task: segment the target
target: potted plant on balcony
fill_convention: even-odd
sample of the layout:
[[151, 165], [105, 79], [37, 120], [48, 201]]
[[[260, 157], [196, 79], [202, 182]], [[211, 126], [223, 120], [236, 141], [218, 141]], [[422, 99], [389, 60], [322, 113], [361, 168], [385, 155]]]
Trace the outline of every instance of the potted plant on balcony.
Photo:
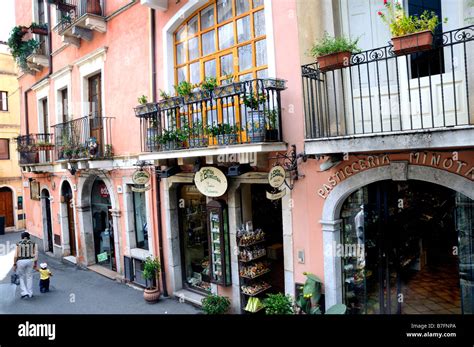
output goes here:
[[40, 35], [48, 35], [48, 25], [44, 23], [42, 23], [40, 24], [32, 22], [30, 26], [30, 31], [31, 29], [32, 33]]
[[184, 143], [188, 139], [188, 135], [185, 129], [180, 129], [178, 128], [174, 130], [163, 129], [162, 135], [157, 136], [156, 142], [160, 143], [162, 151], [167, 151], [176, 150], [182, 148]]
[[144, 291], [144, 298], [146, 302], [151, 303], [155, 303], [160, 300], [161, 292], [159, 286], [159, 277], [161, 265], [158, 259], [159, 258], [147, 257], [144, 263], [143, 277], [147, 280], [147, 287]]
[[221, 123], [214, 125], [214, 124], [207, 127], [207, 133], [211, 136], [217, 139], [217, 145], [231, 145], [237, 143], [237, 135], [239, 131], [242, 131], [238, 125], [233, 125], [225, 123]]
[[149, 102], [147, 96], [143, 95], [139, 97], [138, 98], [139, 106], [135, 107], [134, 110], [136, 114], [137, 117], [144, 118], [148, 118], [154, 116], [158, 111], [157, 103]]
[[[384, 22], [388, 24], [392, 35], [393, 52], [398, 55], [408, 54], [432, 49], [433, 41], [433, 32], [440, 23], [438, 16], [433, 12], [424, 11], [420, 16], [411, 16], [407, 15], [398, 1], [394, 3], [384, 0], [384, 4], [387, 14], [379, 10], [378, 15]], [[447, 18], [443, 21], [446, 22]]]
[[53, 144], [48, 141], [37, 141], [34, 146], [36, 150], [40, 151], [44, 151], [51, 150], [54, 146]]
[[185, 81], [181, 81], [178, 85], [174, 86], [177, 95], [183, 98], [183, 100], [185, 104], [194, 102], [193, 93], [195, 86], [189, 82]]
[[350, 65], [350, 60], [353, 53], [361, 52], [358, 46], [359, 39], [351, 40], [350, 38], [342, 37], [332, 37], [327, 33], [325, 33], [323, 38], [315, 43], [310, 50], [310, 55], [317, 59], [319, 66], [319, 70], [323, 72], [342, 68]]
[[27, 57], [31, 55], [40, 45], [38, 41], [34, 39], [31, 39], [24, 41], [23, 38], [26, 32], [28, 32], [28, 28], [21, 26], [15, 26], [12, 30], [8, 39], [7, 44], [9, 46], [12, 56], [16, 61], [19, 67], [25, 72], [32, 72], [28, 66], [27, 61]]
[[234, 76], [231, 74], [227, 74], [222, 78], [220, 86], [216, 86], [214, 92], [215, 97], [220, 98], [228, 97], [236, 95], [239, 95], [244, 92], [244, 82], [235, 82], [234, 80]]
[[243, 104], [251, 110], [246, 111], [248, 115], [246, 128], [250, 142], [263, 142], [265, 139], [265, 112], [261, 109], [261, 105], [263, 105], [267, 99], [265, 94], [251, 93], [253, 94], [246, 94], [243, 99]]
[[278, 141], [278, 133], [279, 133], [277, 121], [278, 121], [278, 111], [276, 110], [265, 110], [266, 126], [265, 137], [265, 141], [271, 142], [274, 141]]
[[191, 126], [188, 126], [189, 140], [189, 147], [192, 148], [206, 147], [208, 144], [208, 139], [204, 136], [206, 136], [206, 129], [201, 120], [197, 120], [193, 122]]
[[177, 96], [173, 97], [169, 94], [162, 90], [160, 90], [160, 97], [162, 98], [158, 103], [159, 108], [162, 110], [167, 110], [179, 107], [182, 103], [182, 98], [181, 96]]

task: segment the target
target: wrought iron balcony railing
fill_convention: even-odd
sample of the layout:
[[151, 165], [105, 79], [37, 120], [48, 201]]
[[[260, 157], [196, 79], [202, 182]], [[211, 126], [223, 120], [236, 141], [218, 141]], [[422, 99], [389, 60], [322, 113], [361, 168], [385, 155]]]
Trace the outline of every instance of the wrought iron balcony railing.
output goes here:
[[53, 156], [54, 145], [52, 141], [52, 134], [42, 133], [38, 134], [32, 134], [19, 136], [16, 138], [17, 144], [17, 149], [19, 153], [19, 161], [20, 165], [33, 164], [46, 164], [51, 163]]
[[316, 139], [365, 134], [378, 134], [450, 127], [474, 125], [474, 116], [472, 107], [474, 92], [474, 66], [472, 62], [474, 55], [474, 25], [434, 35], [433, 50], [411, 54], [395, 55], [392, 45], [377, 48], [352, 55], [349, 64], [341, 69], [322, 72], [316, 63], [302, 66], [306, 139]]
[[56, 160], [102, 159], [113, 157], [111, 137], [111, 117], [104, 117], [94, 113], [81, 118], [58, 124], [54, 126], [54, 136], [56, 155]]
[[98, 16], [104, 16], [104, 9], [103, 0], [54, 0], [54, 5], [55, 3], [57, 8], [60, 16], [59, 24], [54, 29], [60, 34], [64, 32], [68, 28], [75, 23], [78, 19], [87, 14], [90, 14]]
[[157, 103], [151, 103], [137, 107], [135, 111], [137, 116], [141, 118], [142, 151], [150, 152], [175, 150], [213, 146], [223, 146], [239, 144], [269, 142], [277, 142], [282, 140], [281, 117], [281, 105], [280, 94], [285, 88], [285, 81], [280, 79], [257, 79], [248, 81], [231, 83], [217, 87], [211, 91], [198, 90], [188, 96], [167, 98]]

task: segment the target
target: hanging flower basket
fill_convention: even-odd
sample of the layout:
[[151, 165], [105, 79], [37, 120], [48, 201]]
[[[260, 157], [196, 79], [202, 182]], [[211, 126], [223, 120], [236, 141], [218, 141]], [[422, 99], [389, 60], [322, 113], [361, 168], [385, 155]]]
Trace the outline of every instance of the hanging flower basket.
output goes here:
[[346, 67], [350, 65], [350, 61], [352, 54], [350, 51], [344, 51], [342, 52], [338, 52], [318, 57], [317, 59], [319, 66], [320, 71], [329, 71], [339, 69]]
[[392, 37], [393, 51], [396, 55], [401, 55], [413, 53], [432, 49], [433, 43], [433, 33], [429, 30], [419, 32], [396, 37]]
[[144, 118], [148, 118], [152, 116], [158, 112], [158, 105], [155, 103], [147, 103], [138, 106], [134, 108], [135, 113], [137, 117]]

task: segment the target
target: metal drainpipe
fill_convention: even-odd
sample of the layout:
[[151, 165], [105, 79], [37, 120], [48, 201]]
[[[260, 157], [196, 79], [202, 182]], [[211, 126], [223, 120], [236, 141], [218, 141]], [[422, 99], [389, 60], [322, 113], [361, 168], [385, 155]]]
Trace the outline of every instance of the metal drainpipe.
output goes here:
[[[32, 85], [36, 85], [49, 78], [53, 71], [52, 47], [51, 20], [51, 11], [50, 6], [51, 5], [47, 4], [46, 9], [47, 9], [48, 27], [48, 53], [49, 51], [48, 59], [49, 67], [48, 74]], [[32, 90], [32, 86], [24, 91], [25, 113], [25, 127], [26, 135], [29, 135], [29, 122], [28, 99], [28, 93]], [[45, 128], [46, 133], [50, 133], [46, 130]]]
[[[159, 251], [159, 255], [161, 267], [163, 295], [167, 297], [168, 295], [166, 277], [166, 272], [164, 264], [163, 241], [162, 223], [161, 202], [161, 191], [160, 168], [156, 166], [155, 170], [155, 174], [156, 204], [157, 214]], [[157, 102], [156, 81], [156, 29], [155, 10], [150, 8], [151, 44], [151, 72], [152, 94], [152, 98], [153, 102]]]

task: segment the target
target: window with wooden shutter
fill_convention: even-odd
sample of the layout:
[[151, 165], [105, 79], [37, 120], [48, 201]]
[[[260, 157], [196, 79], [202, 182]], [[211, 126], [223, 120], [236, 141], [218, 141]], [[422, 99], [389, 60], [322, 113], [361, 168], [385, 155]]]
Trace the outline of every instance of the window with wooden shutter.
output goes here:
[[9, 140], [7, 139], [0, 139], [0, 160], [4, 160], [9, 159]]
[[4, 91], [0, 91], [0, 111], [8, 111], [8, 92]]

